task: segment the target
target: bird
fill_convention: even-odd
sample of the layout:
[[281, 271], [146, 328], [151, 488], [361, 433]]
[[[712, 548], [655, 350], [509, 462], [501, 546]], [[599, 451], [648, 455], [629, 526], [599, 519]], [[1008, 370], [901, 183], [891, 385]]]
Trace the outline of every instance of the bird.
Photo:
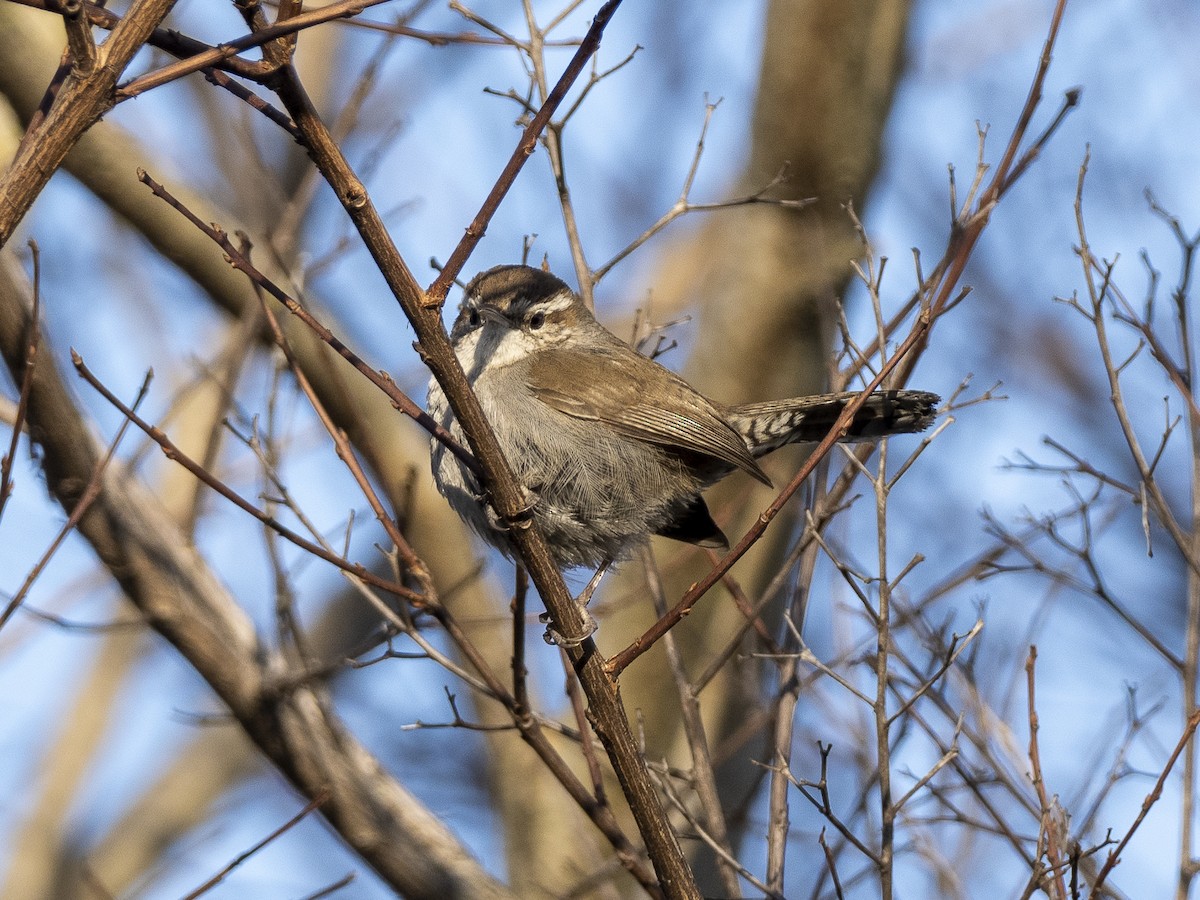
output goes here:
[[[728, 406], [706, 397], [678, 375], [631, 347], [598, 322], [577, 293], [549, 271], [525, 265], [500, 265], [480, 273], [465, 286], [461, 307], [450, 333], [453, 349], [513, 472], [525, 490], [533, 523], [541, 531], [560, 570], [586, 566], [601, 572], [655, 535], [714, 549], [727, 549], [730, 543], [712, 517], [701, 492], [738, 470], [765, 484], [772, 483], [756, 460], [785, 444], [822, 440], [856, 392], [831, 393]], [[509, 529], [489, 505], [484, 484], [436, 438], [430, 452], [436, 486], [465, 523], [506, 556], [517, 558]], [[935, 418], [940, 396], [923, 390], [880, 390], [869, 395], [846, 430], [843, 440], [865, 440], [927, 428]], [[461, 444], [466, 440], [436, 379], [430, 379], [426, 409]]]

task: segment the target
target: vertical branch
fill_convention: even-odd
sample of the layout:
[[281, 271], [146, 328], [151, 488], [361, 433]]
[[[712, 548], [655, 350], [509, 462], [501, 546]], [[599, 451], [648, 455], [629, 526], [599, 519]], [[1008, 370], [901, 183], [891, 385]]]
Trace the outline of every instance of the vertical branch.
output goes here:
[[[1196, 249], [1200, 242], [1200, 235], [1188, 239], [1177, 219], [1165, 215], [1182, 253], [1180, 279], [1173, 292], [1180, 346], [1179, 374], [1183, 376], [1183, 386], [1193, 410], [1196, 406], [1197, 373], [1191, 339], [1193, 325], [1188, 301]], [[1197, 750], [1195, 741], [1189, 741], [1184, 749], [1181, 808], [1180, 865], [1176, 896], [1186, 900], [1198, 870], [1194, 844], [1194, 826], [1197, 768]], [[1186, 647], [1182, 674], [1185, 717], [1190, 721], [1199, 709], [1200, 673], [1200, 574], [1194, 567], [1188, 569]], [[1190, 501], [1191, 511], [1190, 554], [1192, 559], [1200, 560], [1200, 418], [1193, 414], [1188, 417], [1191, 464]], [[1173, 374], [1166, 360], [1161, 361], [1168, 375]], [[1152, 200], [1152, 209], [1164, 214]]]
[[[1190, 289], [1194, 255], [1199, 238], [1189, 240], [1175, 220], [1172, 225], [1183, 256], [1180, 279], [1173, 293], [1181, 351], [1180, 368], [1184, 377], [1184, 386], [1195, 409], [1197, 373], [1191, 341], [1192, 324], [1187, 299]], [[1180, 865], [1176, 897], [1186, 899], [1198, 870], [1194, 844], [1194, 826], [1197, 768], [1197, 750], [1195, 741], [1189, 741], [1184, 748], [1181, 806]], [[1200, 706], [1200, 592], [1200, 573], [1192, 566], [1187, 572], [1187, 622], [1186, 645], [1182, 675], [1185, 718], [1192, 720]], [[1191, 510], [1190, 557], [1200, 561], [1200, 422], [1195, 415], [1190, 415], [1188, 432], [1191, 461], [1190, 502]]]
[[[1194, 826], [1197, 767], [1197, 750], [1195, 741], [1189, 741], [1185, 747], [1181, 804], [1180, 865], [1180, 879], [1177, 889], [1177, 897], [1186, 900], [1190, 892], [1190, 886], [1198, 870], [1194, 844]], [[1190, 720], [1197, 715], [1200, 672], [1200, 575], [1193, 566], [1188, 568], [1187, 575], [1187, 618], [1186, 648], [1182, 674], [1183, 682], [1184, 714]], [[1200, 423], [1190, 416], [1191, 483], [1191, 520], [1190, 551], [1193, 559], [1200, 559]], [[1186, 309], [1181, 305], [1180, 314], [1183, 328], [1190, 328]], [[1191, 378], [1190, 383], [1194, 392], [1195, 379]]]
[[72, 61], [73, 71], [84, 77], [90, 76], [94, 70], [97, 62], [97, 53], [91, 31], [91, 24], [84, 12], [82, 0], [63, 0], [63, 16], [68, 42], [68, 48]]
[[[563, 121], [548, 120], [543, 138], [554, 180], [581, 296], [589, 309], [594, 308], [593, 289], [594, 282], [584, 252], [565, 171], [562, 139]], [[546, 30], [538, 27], [530, 0], [525, 0], [524, 5], [530, 38], [528, 54], [537, 91], [544, 104], [548, 98], [548, 92], [544, 56]]]
[[[272, 529], [264, 524], [263, 529], [264, 550], [272, 572], [274, 583], [274, 600], [278, 647], [278, 651], [299, 676], [313, 657], [305, 649], [305, 639], [295, 612], [295, 591], [280, 549], [278, 537]], [[278, 442], [278, 402], [283, 365], [276, 365], [267, 404], [265, 436], [256, 429], [251, 439], [262, 460], [261, 480], [264, 512], [276, 518], [282, 505], [274, 479], [281, 466]], [[277, 340], [283, 335], [274, 321], [271, 325]], [[260, 290], [259, 295], [262, 309], [267, 309]]]
[[772, 757], [769, 790], [768, 854], [766, 874], [768, 888], [783, 895], [788, 831], [790, 830], [790, 815], [788, 799], [790, 784], [786, 776], [791, 764], [791, 748], [795, 724], [795, 716], [800, 690], [800, 682], [797, 676], [796, 662], [792, 660], [785, 665], [788, 675], [776, 706], [772, 739]]
[[878, 449], [878, 465], [875, 481], [877, 532], [879, 595], [876, 626], [877, 632], [875, 663], [876, 692], [873, 703], [875, 729], [876, 759], [881, 821], [879, 858], [877, 863], [880, 880], [881, 900], [891, 900], [893, 893], [894, 825], [897, 810], [892, 801], [890, 775], [890, 718], [888, 714], [889, 663], [891, 614], [891, 587], [888, 576], [887, 557], [887, 508], [888, 490], [886, 477], [887, 441], [882, 441]]
[[29, 246], [31, 251], [33, 275], [32, 282], [32, 307], [30, 313], [24, 365], [19, 380], [19, 393], [8, 451], [0, 460], [0, 518], [13, 488], [12, 469], [26, 419], [39, 345], [40, 331], [40, 251], [36, 242], [30, 239]]
[[[769, 789], [769, 818], [767, 848], [767, 886], [782, 894], [784, 889], [788, 834], [790, 827], [789, 794], [790, 781], [787, 776], [791, 766], [791, 752], [800, 687], [798, 660], [803, 644], [801, 637], [806, 619], [808, 598], [819, 551], [819, 543], [811, 540], [802, 552], [795, 596], [786, 620], [789, 627], [788, 639], [781, 649], [786, 654], [797, 653], [797, 659], [791, 659], [780, 668], [787, 673], [775, 708], [775, 726], [772, 743], [772, 762]], [[810, 508], [817, 504], [813, 495], [822, 493], [827, 469], [822, 468], [820, 477], [816, 478], [807, 503]]]
[[1039, 843], [1044, 834], [1046, 855], [1049, 873], [1047, 894], [1054, 900], [1067, 900], [1064, 878], [1065, 868], [1062, 863], [1061, 850], [1059, 846], [1059, 830], [1046, 788], [1042, 772], [1038, 739], [1039, 721], [1037, 712], [1035, 688], [1036, 682], [1035, 673], [1037, 650], [1036, 645], [1031, 645], [1025, 666], [1027, 682], [1027, 698], [1030, 733], [1029, 752], [1032, 780], [1039, 800], [1040, 812]]
[[510, 608], [512, 619], [512, 665], [513, 696], [516, 703], [515, 710], [518, 716], [528, 715], [529, 701], [527, 679], [528, 672], [525, 662], [526, 643], [525, 638], [525, 618], [529, 579], [524, 567], [517, 565], [515, 571], [514, 593]]
[[[1174, 515], [1155, 477], [1154, 467], [1147, 459], [1129, 416], [1120, 377], [1124, 366], [1114, 358], [1105, 323], [1111, 266], [1105, 267], [1092, 255], [1087, 237], [1083, 209], [1083, 188], [1090, 160], [1090, 149], [1080, 166], [1075, 199], [1075, 215], [1079, 244], [1077, 252], [1082, 262], [1089, 303], [1085, 311], [1092, 325], [1110, 389], [1111, 402], [1132, 460], [1138, 471], [1143, 504], [1153, 512], [1178, 549], [1187, 567], [1188, 598], [1186, 648], [1181, 673], [1184, 717], [1191, 722], [1200, 708], [1197, 695], [1200, 670], [1200, 529], [1200, 425], [1194, 416], [1189, 416], [1190, 447], [1192, 456], [1191, 485], [1191, 532], [1185, 531]], [[1183, 755], [1179, 872], [1176, 900], [1186, 900], [1191, 882], [1197, 871], [1194, 856], [1194, 823], [1197, 769], [1196, 747], [1188, 741], [1177, 750]], [[1180, 302], [1181, 291], [1186, 294], [1191, 264], [1191, 255], [1186, 238], [1177, 232], [1184, 250], [1184, 273], [1175, 295], [1180, 324], [1186, 335], [1189, 322], [1185, 304]], [[1187, 402], [1195, 404], [1194, 378], [1188, 345], [1184, 339], [1184, 354], [1189, 360], [1185, 374]], [[1102, 273], [1102, 280], [1097, 285], [1096, 272]], [[1170, 366], [1163, 360], [1164, 367], [1170, 375]]]
[[[692, 763], [692, 780], [704, 814], [704, 823], [710, 837], [722, 851], [717, 854], [717, 864], [724, 893], [728, 898], [741, 898], [741, 891], [737, 869], [732, 863], [733, 853], [728, 836], [728, 829], [721, 803], [707, 735], [704, 727], [696, 688], [687, 677], [682, 657], [673, 633], [668, 632], [663, 639], [670, 669], [679, 695], [684, 730], [691, 753]], [[668, 609], [660, 575], [650, 550], [646, 548], [642, 553], [647, 585], [653, 600], [655, 614], [661, 617]]]

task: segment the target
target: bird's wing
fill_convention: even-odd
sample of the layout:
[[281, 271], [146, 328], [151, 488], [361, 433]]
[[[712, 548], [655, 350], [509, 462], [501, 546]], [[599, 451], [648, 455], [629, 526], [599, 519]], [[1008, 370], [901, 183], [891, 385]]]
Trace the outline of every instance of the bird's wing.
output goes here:
[[[551, 348], [537, 353], [528, 375], [528, 388], [537, 399], [560, 412], [576, 418], [601, 422], [626, 436], [649, 443], [673, 447], [718, 460], [748, 473], [766, 484], [771, 483], [750, 454], [742, 437], [723, 417], [717, 407], [673, 373], [646, 357], [600, 348], [592, 352]], [[569, 383], [563, 376], [564, 370], [572, 372]]]

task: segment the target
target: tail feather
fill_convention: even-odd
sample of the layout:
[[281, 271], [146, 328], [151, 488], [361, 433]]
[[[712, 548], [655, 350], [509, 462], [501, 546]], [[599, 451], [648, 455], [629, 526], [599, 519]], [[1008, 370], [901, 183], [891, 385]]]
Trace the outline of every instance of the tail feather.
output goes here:
[[[847, 404], [859, 394], [852, 392], [845, 392], [749, 404], [729, 408], [726, 413], [727, 421], [743, 436], [753, 456], [760, 456], [786, 444], [819, 441], [825, 437]], [[890, 434], [925, 430], [934, 420], [940, 397], [934, 393], [906, 390], [873, 392], [857, 412], [843, 440], [867, 440]]]

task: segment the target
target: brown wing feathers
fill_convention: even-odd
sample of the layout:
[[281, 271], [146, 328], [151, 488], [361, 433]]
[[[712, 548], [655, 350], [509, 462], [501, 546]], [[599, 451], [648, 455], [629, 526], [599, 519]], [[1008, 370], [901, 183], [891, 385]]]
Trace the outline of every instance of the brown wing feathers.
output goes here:
[[[529, 388], [539, 400], [567, 415], [599, 421], [632, 438], [706, 456], [743, 470], [769, 485], [770, 481], [753, 459], [743, 438], [727, 423], [717, 408], [674, 374], [646, 357], [630, 357], [602, 351], [584, 352], [551, 348], [539, 354], [530, 369]], [[570, 355], [570, 370], [576, 373], [568, 390], [554, 387], [561, 377], [563, 354]], [[647, 396], [655, 397], [655, 403], [646, 403]]]

